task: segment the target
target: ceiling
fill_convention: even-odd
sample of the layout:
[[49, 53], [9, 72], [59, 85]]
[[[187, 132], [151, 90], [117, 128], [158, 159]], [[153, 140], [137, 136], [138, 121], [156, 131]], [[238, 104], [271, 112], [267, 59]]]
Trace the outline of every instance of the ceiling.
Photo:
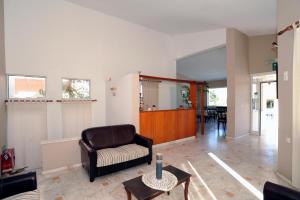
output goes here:
[[227, 74], [226, 51], [226, 47], [218, 47], [186, 57], [181, 59], [177, 60], [177, 66], [176, 64], [177, 69], [176, 71], [179, 76], [188, 79], [200, 81], [208, 81], [223, 80], [227, 79]]
[[84, 7], [96, 10], [104, 13], [108, 15], [115, 16], [140, 25], [162, 32], [172, 35], [197, 32], [221, 28], [233, 27], [251, 36], [256, 35], [271, 34], [276, 32], [276, 14], [277, 0], [65, 0], [67, 1], [75, 3]]

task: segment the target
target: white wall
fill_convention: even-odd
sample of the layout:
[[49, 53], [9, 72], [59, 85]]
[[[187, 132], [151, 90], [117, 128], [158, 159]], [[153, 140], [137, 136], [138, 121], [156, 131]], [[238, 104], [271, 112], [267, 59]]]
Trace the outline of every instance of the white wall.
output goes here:
[[6, 98], [6, 88], [5, 69], [5, 52], [4, 39], [5, 41], [4, 32], [4, 4], [3, 0], [0, 0], [0, 147], [2, 147], [6, 142], [6, 110], [4, 101]]
[[221, 46], [224, 46], [226, 43], [226, 29], [218, 29], [216, 30], [206, 31], [195, 33], [173, 36], [172, 39], [173, 48], [175, 49], [176, 57], [178, 59], [209, 49]]
[[227, 30], [227, 89], [228, 99], [227, 97], [228, 124], [228, 137], [239, 137], [250, 133], [250, 79], [249, 64], [248, 41], [248, 37], [244, 34], [235, 29], [231, 28]]
[[[43, 75], [47, 76], [47, 98], [54, 99], [61, 99], [61, 78], [65, 77], [82, 78], [91, 79], [92, 85], [92, 98], [98, 99], [98, 102], [93, 104], [93, 126], [105, 125], [105, 81], [109, 76], [114, 79], [131, 72], [142, 71], [142, 73], [162, 76], [175, 77], [175, 61], [170, 50], [170, 38], [166, 35], [127, 22], [120, 19], [108, 16], [95, 11], [84, 8], [71, 3], [59, 0], [46, 0], [42, 1], [36, 0], [21, 1], [15, 0], [5, 0], [5, 21], [7, 73], [12, 74], [20, 74]], [[60, 104], [49, 104], [48, 123], [48, 131], [51, 139], [61, 135], [62, 127], [60, 113]]]
[[[12, 74], [40, 75], [47, 76], [47, 98], [56, 100], [61, 98], [61, 77], [90, 79], [92, 98], [99, 100], [92, 105], [92, 126], [106, 125], [112, 121], [106, 121], [106, 110], [105, 87], [106, 81], [110, 76], [114, 81], [128, 73], [140, 71], [144, 74], [171, 77], [175, 77], [176, 66], [175, 57], [171, 49], [171, 38], [167, 35], [110, 16], [61, 0], [28, 0], [24, 1], [14, 0], [5, 0], [5, 31], [6, 69], [7, 73]], [[61, 104], [52, 102], [48, 107], [47, 121], [48, 139], [62, 138], [62, 131]], [[44, 160], [50, 159], [46, 151], [59, 150], [64, 151], [64, 142], [56, 145], [42, 145]], [[49, 166], [64, 167], [45, 162], [47, 166], [43, 166], [44, 169], [51, 170]], [[71, 145], [75, 154], [79, 144], [74, 141]], [[72, 165], [77, 163], [67, 163]]]
[[106, 114], [107, 124], [115, 125], [116, 124], [134, 124], [139, 131], [139, 120], [137, 117], [139, 114], [139, 74], [133, 73], [125, 76], [117, 80], [113, 81], [108, 81], [106, 89], [106, 98], [107, 106]]
[[[288, 142], [288, 138], [293, 141], [293, 107], [293, 88], [294, 90], [293, 81], [293, 46], [294, 36], [293, 31], [290, 31], [278, 37], [278, 46], [279, 44], [278, 53], [279, 75], [278, 82], [279, 80], [279, 113], [278, 154], [278, 172], [287, 178], [292, 181], [293, 174], [292, 173], [292, 167], [293, 163], [292, 159], [293, 155], [292, 150], [292, 143]], [[277, 27], [279, 31], [294, 22], [300, 19], [300, 14], [299, 10], [300, 6], [300, 0], [278, 0], [278, 6], [277, 4], [278, 12], [278, 22]], [[289, 80], [284, 82], [283, 75], [286, 70], [289, 75]]]
[[292, 155], [292, 182], [295, 187], [299, 189], [300, 189], [300, 170], [299, 172], [300, 164], [300, 29], [298, 29], [294, 31], [294, 49], [293, 76], [293, 133], [292, 138], [293, 136], [293, 141], [292, 146], [293, 144]]
[[[47, 142], [47, 141], [43, 142], [41, 150], [43, 155], [42, 160], [43, 172], [45, 173], [50, 172], [53, 170], [61, 169], [65, 169], [69, 167], [73, 167], [81, 164], [81, 161], [80, 146], [78, 145], [79, 139], [74, 138], [74, 139], [51, 141]], [[63, 146], [63, 151], [62, 149]]]
[[274, 61], [277, 57], [277, 51], [276, 49], [272, 49], [272, 43], [276, 41], [277, 41], [276, 34], [271, 34], [273, 35], [265, 35], [255, 36], [249, 37], [249, 63], [250, 73], [253, 74], [259, 73], [272, 72], [272, 61]]

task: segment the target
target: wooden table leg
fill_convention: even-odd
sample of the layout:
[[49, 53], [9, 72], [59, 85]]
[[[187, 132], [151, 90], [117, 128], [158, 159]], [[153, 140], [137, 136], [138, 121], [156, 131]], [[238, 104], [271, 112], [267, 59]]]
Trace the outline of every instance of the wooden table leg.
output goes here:
[[125, 188], [127, 195], [127, 199], [130, 200], [131, 200], [131, 192], [129, 191]]
[[188, 200], [188, 189], [190, 181], [190, 178], [188, 178], [185, 183], [184, 196], [185, 200]]

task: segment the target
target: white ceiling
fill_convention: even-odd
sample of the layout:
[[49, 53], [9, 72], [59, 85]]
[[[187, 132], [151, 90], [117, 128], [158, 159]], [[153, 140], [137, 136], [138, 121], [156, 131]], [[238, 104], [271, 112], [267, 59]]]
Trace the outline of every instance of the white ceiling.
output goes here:
[[231, 27], [236, 28], [249, 35], [254, 35], [271, 34], [276, 32], [276, 10], [277, 0], [65, 0], [89, 8], [102, 12], [109, 15], [115, 16], [140, 25], [162, 32], [173, 35], [187, 33], [197, 32], [214, 29]]
[[200, 81], [209, 81], [222, 80], [227, 79], [227, 74], [226, 51], [226, 47], [218, 47], [220, 48], [215, 48], [202, 52], [193, 55], [177, 60], [177, 70], [176, 70], [179, 75], [184, 77], [188, 79]]

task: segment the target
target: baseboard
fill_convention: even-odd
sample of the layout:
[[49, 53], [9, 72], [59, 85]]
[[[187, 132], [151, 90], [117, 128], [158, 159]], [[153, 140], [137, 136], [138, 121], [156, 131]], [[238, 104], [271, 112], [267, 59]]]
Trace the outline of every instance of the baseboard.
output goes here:
[[66, 166], [62, 167], [49, 170], [43, 171], [40, 173], [43, 175], [45, 175], [58, 172], [63, 171], [68, 169], [72, 169], [77, 168], [83, 165], [80, 163], [78, 163], [70, 166]]
[[249, 135], [258, 136], [260, 136], [258, 132], [250, 132]]
[[292, 181], [277, 171], [275, 171], [276, 175], [286, 182], [287, 183], [291, 185], [292, 185]]
[[195, 139], [196, 137], [197, 136], [193, 136], [191, 137], [180, 139], [173, 141], [168, 142], [160, 144], [157, 144], [153, 145], [153, 148], [164, 146], [166, 145], [179, 143]]

